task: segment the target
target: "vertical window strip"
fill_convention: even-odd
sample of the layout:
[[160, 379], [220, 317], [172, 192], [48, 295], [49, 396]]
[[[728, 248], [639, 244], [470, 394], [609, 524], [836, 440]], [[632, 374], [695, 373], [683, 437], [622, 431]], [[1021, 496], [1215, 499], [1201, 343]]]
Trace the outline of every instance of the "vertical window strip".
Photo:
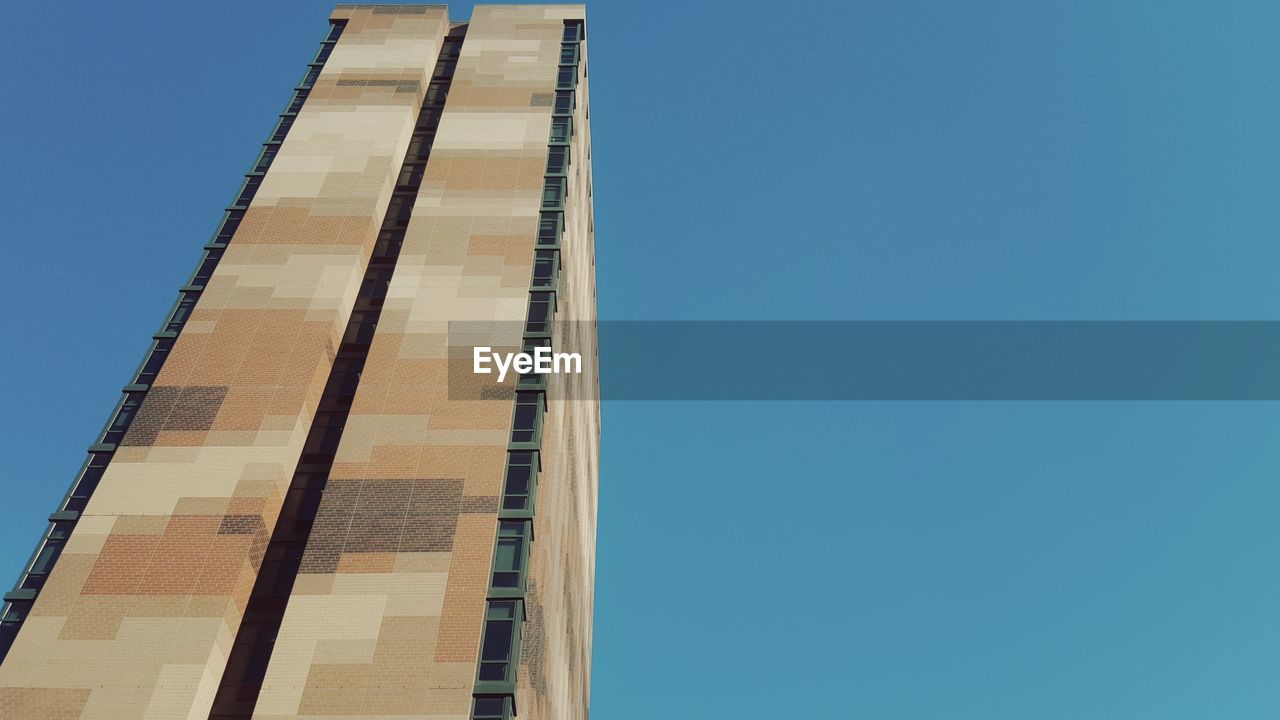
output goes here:
[[[472, 720], [509, 720], [516, 715], [515, 694], [520, 653], [521, 632], [525, 614], [525, 593], [531, 544], [534, 540], [533, 524], [537, 477], [541, 467], [541, 434], [546, 405], [545, 379], [531, 374], [520, 378], [517, 388], [490, 577], [471, 716]], [[571, 158], [569, 150], [583, 27], [582, 20], [566, 20], [556, 77], [556, 90], [544, 183], [524, 335], [524, 347], [550, 346], [561, 254], [561, 240]]]
[[446, 37], [436, 69], [421, 106], [414, 131], [357, 296], [355, 304], [303, 448], [302, 454], [268, 545], [211, 709], [210, 720], [249, 720], [253, 715], [291, 591], [296, 581], [309, 537], [364, 367], [430, 153], [435, 132], [455, 70], [465, 28], [458, 28]]
[[[0, 613], [0, 664], [4, 660], [40, 590], [60, 555], [64, 545], [115, 452], [116, 446], [125, 435], [138, 408], [168, 355], [239, 224], [292, 121], [282, 129], [279, 123], [248, 173], [230, 208], [226, 210], [212, 240], [204, 246], [204, 253], [161, 328], [153, 337], [152, 345], [137, 369], [95, 443], [89, 447], [89, 455], [50, 521], [12, 591], [3, 596], [3, 609]], [[331, 22], [329, 31], [308, 71], [318, 74], [341, 34], [346, 21]], [[310, 91], [297, 88], [281, 118], [297, 115]]]

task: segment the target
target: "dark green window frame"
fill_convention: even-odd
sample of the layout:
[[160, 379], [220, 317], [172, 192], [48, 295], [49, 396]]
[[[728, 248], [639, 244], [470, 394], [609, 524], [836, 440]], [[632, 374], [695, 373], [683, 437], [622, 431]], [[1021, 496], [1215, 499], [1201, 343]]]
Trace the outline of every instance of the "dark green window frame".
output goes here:
[[525, 330], [526, 334], [543, 335], [549, 335], [556, 310], [556, 292], [531, 292]]
[[[547, 374], [543, 373], [530, 372], [519, 375], [518, 390], [545, 390], [547, 385]], [[534, 357], [538, 347], [546, 347], [550, 349], [550, 337], [529, 338], [524, 341], [522, 351]]]
[[271, 165], [279, 151], [279, 144], [264, 144], [263, 148], [254, 164], [254, 172], [265, 172]]
[[238, 191], [235, 199], [232, 204], [233, 207], [248, 207], [263, 179], [262, 175], [258, 174], [252, 174], [246, 176], [245, 180]]
[[312, 64], [309, 68], [303, 79], [299, 84], [298, 87], [310, 89], [309, 88], [313, 87], [321, 71], [321, 67], [318, 65]]
[[576, 87], [578, 74], [576, 66], [560, 66], [557, 75], [557, 81], [556, 90], [566, 90], [573, 91]]
[[218, 230], [215, 234], [211, 242], [217, 244], [224, 244], [228, 243], [242, 221], [245, 213], [244, 209], [230, 209], [225, 211]]
[[570, 148], [568, 145], [550, 145], [548, 151], [548, 158], [545, 172], [549, 174], [562, 175], [567, 173], [571, 161]]
[[564, 216], [562, 211], [545, 211], [540, 214], [537, 246], [544, 248], [559, 248], [563, 225]]
[[479, 696], [474, 699], [472, 714], [473, 720], [510, 720], [513, 716], [513, 698], [506, 696]]
[[301, 109], [310, 91], [307, 89], [296, 89], [292, 98], [286, 108], [285, 114], [292, 114], [296, 115]]
[[119, 444], [124, 437], [144, 399], [146, 394], [146, 390], [138, 390], [125, 393], [102, 436], [102, 441], [106, 443]]
[[283, 142], [289, 131], [296, 117], [292, 115], [282, 115], [274, 129], [270, 137], [271, 142]]
[[545, 409], [545, 395], [541, 392], [518, 391], [513, 414], [511, 444], [518, 446], [532, 446], [536, 447], [540, 444], [543, 420]]
[[558, 91], [555, 96], [553, 110], [553, 115], [565, 115], [569, 116], [573, 115], [576, 105], [576, 100], [573, 91]]
[[567, 178], [563, 177], [545, 177], [544, 188], [542, 194], [542, 209], [546, 210], [557, 209], [563, 209], [567, 194]]
[[536, 249], [533, 268], [531, 284], [532, 288], [538, 290], [553, 291], [557, 290], [560, 267], [560, 251], [553, 249]]
[[571, 141], [573, 131], [572, 116], [557, 116], [552, 118], [552, 124], [550, 138], [550, 143], [567, 143]]
[[[533, 534], [533, 512], [540, 461], [541, 431], [546, 408], [545, 378], [533, 372], [522, 375], [517, 388], [509, 450], [490, 580], [490, 587], [471, 715], [472, 720], [508, 720], [516, 714], [514, 693], [524, 609], [523, 601], [517, 594], [523, 592]], [[582, 20], [566, 20], [553, 108], [544, 188], [530, 288], [530, 303], [526, 321], [524, 351], [551, 346], [549, 334], [554, 316], [560, 264], [560, 242], [565, 223], [563, 212], [568, 186], [567, 171], [572, 159], [567, 143], [571, 142], [580, 50], [577, 44], [583, 39], [585, 30]]]
[[436, 81], [429, 84], [426, 96], [424, 99], [424, 104], [442, 105], [445, 103], [449, 91], [450, 83], [440, 81]]
[[523, 602], [517, 599], [489, 600], [486, 609], [485, 622], [477, 673], [478, 683], [511, 685], [515, 682], [520, 648], [523, 613]]
[[501, 516], [508, 517], [532, 516], [535, 506], [538, 476], [540, 467], [540, 455], [538, 450], [513, 450], [509, 452], [502, 502]]
[[187, 283], [189, 286], [206, 287], [211, 278], [224, 253], [225, 249], [220, 247], [207, 248], [206, 251], [200, 262]]
[[321, 43], [320, 48], [313, 59], [312, 64], [324, 64], [330, 56], [336, 46], [336, 42], [327, 40], [326, 40]]
[[498, 530], [493, 559], [489, 593], [494, 596], [513, 593], [523, 594], [532, 538], [531, 521], [522, 519], [499, 519]]

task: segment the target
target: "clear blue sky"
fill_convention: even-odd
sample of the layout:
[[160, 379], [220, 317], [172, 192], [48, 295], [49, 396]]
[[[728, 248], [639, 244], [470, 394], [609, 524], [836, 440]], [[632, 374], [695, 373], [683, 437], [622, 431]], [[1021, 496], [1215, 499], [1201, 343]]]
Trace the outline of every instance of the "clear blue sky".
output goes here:
[[[994, 2], [626, 3], [609, 0], [589, 4], [600, 314], [611, 319], [1280, 319], [1275, 270], [1280, 266], [1280, 5], [1267, 2]], [[1275, 718], [1280, 715], [1280, 482], [1280, 408], [1268, 403], [608, 403], [605, 407], [592, 715], [598, 719], [822, 717], [938, 720]], [[171, 301], [323, 33], [330, 2], [97, 3], [13, 3], [0, 49], [0, 209], [4, 222], [0, 283], [8, 412], [1, 414], [0, 576], [11, 582]]]

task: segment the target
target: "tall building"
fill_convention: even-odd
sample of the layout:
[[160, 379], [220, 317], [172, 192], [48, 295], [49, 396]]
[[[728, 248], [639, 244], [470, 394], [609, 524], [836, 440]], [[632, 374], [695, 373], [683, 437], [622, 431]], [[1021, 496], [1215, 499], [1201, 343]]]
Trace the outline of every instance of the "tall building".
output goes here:
[[[310, 718], [587, 718], [589, 689], [599, 435], [592, 208], [584, 6], [576, 5], [480, 5], [466, 23], [451, 22], [444, 5], [338, 5], [323, 42], [149, 350], [13, 591], [4, 596], [0, 717], [29, 719]], [[499, 380], [460, 369], [449, 328], [468, 321], [512, 325], [520, 343], [583, 348], [581, 373]]]

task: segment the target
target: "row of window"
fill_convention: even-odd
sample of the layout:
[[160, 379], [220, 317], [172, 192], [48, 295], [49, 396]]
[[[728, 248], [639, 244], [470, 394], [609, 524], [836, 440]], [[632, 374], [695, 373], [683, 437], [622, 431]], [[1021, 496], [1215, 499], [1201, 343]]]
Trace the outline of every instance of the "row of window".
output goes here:
[[367, 357], [399, 254], [461, 46], [461, 34], [447, 37], [419, 114], [418, 122], [358, 292], [357, 298], [302, 451], [299, 466], [294, 475], [268, 546], [215, 698], [209, 720], [247, 720], [252, 717], [290, 593], [295, 582]]
[[103, 476], [119, 442], [124, 438], [146, 395], [224, 253], [265, 173], [276, 156], [281, 142], [309, 94], [311, 86], [342, 32], [346, 21], [333, 22], [309, 70], [303, 85], [296, 89], [278, 123], [219, 224], [192, 276], [181, 289], [179, 298], [154, 337], [152, 345], [96, 442], [89, 448], [89, 456], [62, 502], [59, 511], [50, 516], [51, 523], [13, 591], [4, 596], [5, 606], [0, 618], [0, 662], [4, 659], [39, 591], [57, 560], [77, 520]]
[[[533, 514], [540, 460], [541, 433], [546, 406], [545, 377], [531, 374], [522, 376], [516, 393], [508, 454], [471, 717], [475, 720], [508, 720], [515, 715], [515, 686], [525, 612], [524, 594], [533, 532]], [[525, 333], [525, 349], [550, 345], [560, 266], [560, 242], [564, 224], [575, 100], [583, 25], [581, 20], [565, 21], [553, 113]]]

